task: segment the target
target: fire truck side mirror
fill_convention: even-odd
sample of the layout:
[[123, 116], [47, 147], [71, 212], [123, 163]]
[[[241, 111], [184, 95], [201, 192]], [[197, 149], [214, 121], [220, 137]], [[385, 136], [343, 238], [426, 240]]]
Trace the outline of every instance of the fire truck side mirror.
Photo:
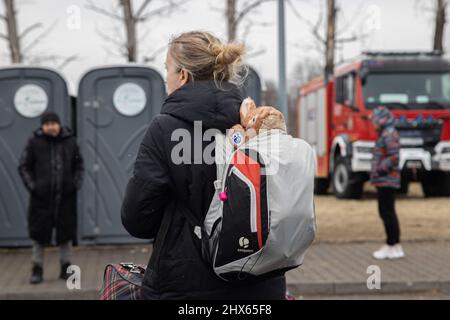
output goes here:
[[362, 68], [359, 73], [359, 76], [361, 80], [362, 85], [364, 86], [366, 82], [367, 77], [369, 73], [368, 69], [366, 68]]

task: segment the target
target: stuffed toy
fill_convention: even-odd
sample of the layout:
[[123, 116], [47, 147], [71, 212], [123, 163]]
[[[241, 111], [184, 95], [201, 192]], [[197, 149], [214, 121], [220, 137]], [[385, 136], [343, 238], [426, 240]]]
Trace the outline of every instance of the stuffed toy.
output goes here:
[[240, 107], [240, 124], [236, 124], [229, 130], [228, 134], [234, 146], [237, 147], [243, 143], [247, 142], [252, 138], [256, 136], [261, 132], [274, 129], [278, 129], [286, 131], [286, 125], [283, 114], [278, 110], [270, 106], [265, 106], [257, 107], [254, 101], [249, 97], [244, 99]]

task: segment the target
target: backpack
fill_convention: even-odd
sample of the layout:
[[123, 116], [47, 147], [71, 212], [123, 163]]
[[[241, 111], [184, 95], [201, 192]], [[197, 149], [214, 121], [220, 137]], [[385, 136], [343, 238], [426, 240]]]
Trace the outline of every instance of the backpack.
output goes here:
[[235, 149], [229, 139], [222, 134], [215, 134], [215, 159], [217, 170], [217, 179], [214, 183], [215, 192], [202, 225], [194, 225], [194, 232], [202, 242], [202, 256], [211, 266], [217, 276], [227, 281], [236, 281], [274, 276], [285, 272], [302, 264], [307, 250], [314, 239], [316, 230], [313, 197], [315, 166], [315, 158], [312, 148], [303, 140], [294, 138], [280, 130], [269, 130], [262, 133]]

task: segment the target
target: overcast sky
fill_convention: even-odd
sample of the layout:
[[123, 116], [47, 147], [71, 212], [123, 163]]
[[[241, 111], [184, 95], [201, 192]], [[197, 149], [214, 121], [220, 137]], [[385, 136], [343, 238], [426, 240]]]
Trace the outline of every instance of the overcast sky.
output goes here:
[[[75, 93], [78, 80], [88, 69], [100, 65], [123, 63], [125, 59], [110, 53], [106, 48], [114, 49], [113, 45], [101, 38], [96, 30], [112, 36], [120, 34], [122, 26], [110, 19], [87, 9], [85, 0], [18, 0], [18, 22], [20, 31], [37, 21], [49, 26], [56, 22], [54, 30], [33, 50], [34, 54], [42, 53], [69, 56], [75, 53], [79, 55], [79, 59], [70, 63], [61, 72], [69, 82], [70, 92]], [[337, 0], [342, 12], [339, 17], [339, 29], [349, 24], [348, 31], [339, 36], [349, 37], [363, 29], [368, 35], [365, 40], [347, 44], [337, 54], [337, 59], [348, 59], [357, 55], [363, 50], [430, 50], [433, 30], [432, 13], [425, 10], [426, 6], [432, 6], [434, 0]], [[141, 36], [148, 30], [148, 34], [138, 47], [141, 54], [148, 53], [165, 46], [172, 35], [185, 31], [198, 29], [211, 31], [222, 39], [226, 37], [226, 26], [223, 13], [216, 9], [222, 7], [226, 0], [190, 0], [168, 18], [158, 18], [144, 25], [140, 25], [138, 31]], [[277, 4], [273, 1], [263, 5], [248, 18], [255, 24], [246, 40], [250, 53], [260, 52], [255, 56], [249, 57], [247, 61], [258, 71], [264, 80], [277, 79]], [[313, 36], [307, 23], [298, 19], [290, 7], [286, 6], [287, 71], [289, 76], [296, 63], [306, 59], [321, 59]], [[302, 17], [312, 22], [316, 22], [326, 0], [290, 0]], [[8, 48], [0, 38], [0, 66], [9, 65]], [[165, 53], [163, 50], [152, 63], [147, 63], [163, 74]], [[95, 0], [96, 5], [110, 9], [119, 0]], [[445, 45], [450, 49], [450, 23], [447, 23]], [[154, 0], [149, 6], [150, 10], [160, 6], [164, 0]], [[79, 13], [79, 26], [74, 22], [77, 9]], [[5, 31], [5, 25], [0, 23], [0, 33]], [[29, 35], [29, 42], [39, 31]], [[137, 8], [142, 0], [135, 0]], [[0, 12], [4, 12], [3, 4], [0, 4]], [[55, 67], [54, 63], [47, 63], [48, 66]]]

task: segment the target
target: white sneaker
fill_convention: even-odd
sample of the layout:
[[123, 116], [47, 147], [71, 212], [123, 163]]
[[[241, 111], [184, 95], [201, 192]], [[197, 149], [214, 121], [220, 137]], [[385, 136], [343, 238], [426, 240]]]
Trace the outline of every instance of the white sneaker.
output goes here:
[[399, 244], [397, 244], [394, 246], [395, 256], [394, 258], [404, 258], [405, 256], [405, 254], [401, 245]]
[[388, 259], [395, 259], [397, 254], [397, 252], [394, 247], [395, 246], [383, 245], [379, 250], [374, 252], [373, 255], [374, 258], [379, 260]]

